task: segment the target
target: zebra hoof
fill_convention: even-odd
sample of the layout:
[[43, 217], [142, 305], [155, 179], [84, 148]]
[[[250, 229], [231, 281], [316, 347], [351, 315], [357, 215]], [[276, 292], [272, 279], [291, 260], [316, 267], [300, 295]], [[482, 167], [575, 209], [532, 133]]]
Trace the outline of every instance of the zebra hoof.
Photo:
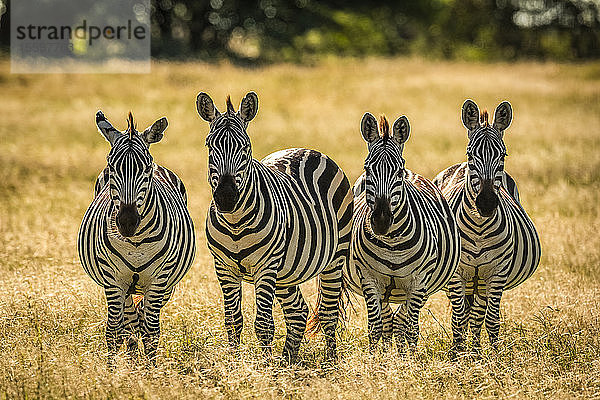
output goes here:
[[338, 360], [338, 357], [336, 348], [328, 345], [325, 351], [324, 360], [323, 359], [324, 364], [336, 364]]
[[491, 344], [491, 348], [494, 354], [498, 354], [500, 351], [500, 346], [501, 344], [499, 340], [497, 339], [493, 340], [490, 340]]
[[384, 352], [388, 352], [392, 350], [393, 346], [392, 339], [391, 337], [387, 338], [385, 336], [382, 340], [382, 349]]
[[261, 348], [261, 352], [262, 354], [264, 359], [268, 359], [272, 358], [273, 350], [271, 345], [261, 345], [260, 348]]
[[370, 341], [369, 346], [369, 351], [371, 355], [372, 355], [376, 354], [379, 348], [377, 343], [375, 342]]
[[298, 357], [297, 352], [286, 351], [285, 348], [284, 350], [281, 357], [280, 365], [283, 366], [290, 366], [294, 365], [298, 363]]
[[455, 362], [467, 355], [467, 349], [464, 341], [459, 341], [461, 342], [454, 342], [449, 351], [448, 350], [449, 360]]

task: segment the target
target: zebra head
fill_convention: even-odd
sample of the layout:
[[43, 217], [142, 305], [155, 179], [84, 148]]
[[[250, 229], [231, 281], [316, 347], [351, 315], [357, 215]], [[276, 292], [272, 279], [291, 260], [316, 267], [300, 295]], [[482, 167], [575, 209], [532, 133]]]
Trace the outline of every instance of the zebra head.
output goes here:
[[499, 201], [498, 192], [500, 188], [504, 172], [504, 160], [507, 153], [503, 138], [504, 131], [512, 122], [512, 108], [509, 102], [505, 101], [501, 102], [495, 110], [493, 124], [489, 124], [487, 111], [480, 112], [478, 106], [469, 98], [462, 106], [462, 122], [467, 129], [469, 142], [467, 148], [468, 169], [467, 184], [470, 191], [476, 195], [475, 203], [478, 213], [483, 217], [490, 217], [495, 214]]
[[242, 193], [248, 182], [249, 172], [252, 162], [252, 152], [250, 139], [246, 131], [249, 122], [256, 116], [258, 109], [258, 96], [253, 92], [249, 92], [242, 100], [239, 109], [236, 113], [229, 97], [227, 99], [227, 111], [221, 114], [208, 94], [202, 92], [198, 94], [196, 103], [198, 113], [205, 121], [209, 122], [210, 130], [206, 140], [206, 145], [208, 149], [208, 161], [209, 173], [208, 180], [213, 193], [213, 199], [218, 211], [224, 213], [230, 213], [234, 211]]
[[399, 210], [404, 196], [404, 184], [405, 161], [402, 156], [404, 145], [409, 136], [410, 126], [406, 116], [399, 117], [393, 124], [392, 136], [389, 131], [389, 123], [383, 115], [380, 119], [379, 128], [375, 117], [369, 113], [365, 113], [361, 122], [361, 130], [362, 136], [368, 145], [368, 155], [364, 163], [365, 175], [365, 190], [366, 202], [371, 211], [370, 223], [373, 232], [377, 235], [383, 235], [387, 234], [393, 222], [394, 217]]
[[153, 172], [153, 159], [149, 152], [149, 145], [161, 140], [168, 123], [166, 118], [162, 117], [141, 133], [136, 130], [132, 114], [128, 115], [128, 129], [122, 132], [114, 128], [100, 110], [96, 115], [96, 123], [100, 132], [112, 146], [107, 159], [109, 178], [110, 195], [114, 206], [117, 211], [116, 224], [120, 234], [127, 238], [134, 235], [141, 220], [140, 214], [142, 213], [149, 190]]

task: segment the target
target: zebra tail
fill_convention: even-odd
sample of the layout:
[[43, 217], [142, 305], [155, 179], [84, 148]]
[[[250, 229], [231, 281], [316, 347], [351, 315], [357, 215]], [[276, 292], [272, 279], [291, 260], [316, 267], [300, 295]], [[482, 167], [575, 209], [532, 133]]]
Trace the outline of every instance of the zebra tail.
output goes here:
[[[322, 292], [319, 290], [321, 277], [317, 277], [317, 284], [318, 294], [316, 303], [307, 322], [305, 333], [306, 336], [311, 339], [315, 337], [318, 332], [321, 331], [321, 322], [318, 311], [321, 305], [322, 299]], [[352, 306], [350, 295], [345, 275], [342, 280], [342, 284], [338, 304], [338, 321], [341, 321], [341, 329], [346, 330], [346, 318], [347, 316], [346, 309], [348, 305]]]

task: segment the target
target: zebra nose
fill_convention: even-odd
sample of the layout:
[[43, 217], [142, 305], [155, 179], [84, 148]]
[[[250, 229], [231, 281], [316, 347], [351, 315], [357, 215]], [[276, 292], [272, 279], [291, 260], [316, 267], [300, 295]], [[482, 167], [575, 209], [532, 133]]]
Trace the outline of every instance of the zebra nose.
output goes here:
[[213, 194], [213, 198], [218, 211], [227, 213], [233, 211], [239, 199], [239, 192], [235, 183], [235, 180], [233, 176], [229, 174], [225, 174], [219, 178], [218, 184]]
[[383, 197], [379, 197], [375, 199], [375, 203], [373, 209], [370, 220], [373, 232], [377, 235], [384, 235], [388, 232], [392, 222], [392, 216], [389, 199]]
[[118, 211], [116, 221], [118, 230], [122, 236], [126, 237], [130, 237], [134, 235], [140, 223], [140, 217], [136, 207], [135, 203], [131, 204], [121, 204]]
[[494, 189], [493, 181], [489, 179], [482, 180], [480, 193], [477, 195], [475, 203], [477, 209], [480, 215], [484, 217], [490, 217], [494, 214], [499, 203], [499, 199]]
[[493, 181], [490, 179], [489, 179], [485, 178], [487, 179], [482, 179], [481, 184], [482, 189], [485, 188], [489, 188], [493, 189]]

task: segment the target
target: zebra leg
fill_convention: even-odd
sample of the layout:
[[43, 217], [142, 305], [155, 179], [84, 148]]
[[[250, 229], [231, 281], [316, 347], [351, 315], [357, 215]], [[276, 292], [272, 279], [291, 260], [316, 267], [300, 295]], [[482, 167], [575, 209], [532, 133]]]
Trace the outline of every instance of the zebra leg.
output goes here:
[[291, 364], [295, 363], [299, 349], [306, 327], [307, 319], [309, 310], [307, 305], [298, 286], [289, 286], [291, 287], [277, 288], [275, 294], [282, 308], [286, 323], [287, 333], [282, 355], [284, 362]]
[[108, 351], [108, 364], [109, 368], [114, 368], [114, 359], [119, 348], [127, 336], [124, 327], [124, 318], [125, 296], [124, 290], [122, 288], [115, 286], [105, 287], [105, 293], [107, 300], [108, 315], [106, 329], [106, 339]]
[[274, 335], [273, 304], [276, 287], [277, 269], [274, 265], [269, 265], [255, 280], [256, 313], [255, 326], [255, 332], [265, 355], [270, 356], [272, 352], [272, 343]]
[[420, 312], [427, 299], [426, 288], [421, 288], [414, 291], [407, 299], [406, 305], [407, 327], [405, 333], [408, 344], [412, 354], [416, 353], [416, 348], [419, 335], [419, 320]]
[[481, 293], [481, 291], [475, 290], [473, 297], [473, 302], [471, 308], [469, 324], [472, 335], [472, 344], [474, 352], [479, 352], [481, 349], [481, 331], [484, 320], [486, 313], [487, 303], [487, 299], [484, 293]]
[[243, 324], [243, 318], [241, 306], [242, 298], [242, 290], [241, 277], [230, 273], [229, 269], [221, 267], [217, 264], [215, 264], [217, 277], [221, 287], [224, 299], [225, 328], [227, 332], [229, 345], [235, 350], [239, 347]]
[[401, 303], [393, 315], [393, 334], [396, 338], [397, 350], [400, 355], [405, 355], [406, 328], [407, 312], [406, 313], [407, 308], [406, 303]]
[[390, 348], [393, 335], [393, 313], [389, 303], [382, 302], [381, 307], [381, 311], [382, 323], [383, 331], [382, 336], [384, 348]]
[[486, 329], [488, 333], [490, 343], [493, 349], [497, 351], [500, 325], [500, 303], [506, 280], [506, 278], [501, 278], [496, 276], [487, 284], [487, 294], [488, 298], [486, 318], [485, 319]]
[[319, 277], [319, 290], [321, 294], [321, 303], [319, 304], [318, 313], [325, 338], [326, 343], [324, 359], [327, 362], [333, 362], [337, 360], [336, 338], [336, 329], [338, 321], [340, 304], [342, 291], [342, 268], [348, 261], [347, 252], [342, 252], [342, 254], [326, 267]]
[[465, 351], [465, 346], [466, 334], [470, 310], [470, 308], [467, 303], [465, 294], [466, 290], [466, 282], [458, 275], [454, 275], [451, 279], [448, 284], [447, 296], [451, 304], [452, 310], [451, 323], [453, 335], [453, 344], [450, 353], [451, 358], [455, 358], [457, 353]]
[[363, 278], [362, 285], [363, 295], [365, 299], [368, 317], [368, 325], [369, 343], [371, 351], [375, 351], [378, 343], [382, 335], [383, 330], [382, 313], [382, 305], [379, 292], [375, 286], [375, 285]]
[[399, 307], [394, 316], [393, 324], [394, 334], [396, 338], [398, 353], [405, 354], [405, 342], [408, 343], [411, 353], [415, 352], [419, 334], [419, 319], [420, 311], [424, 304], [427, 298], [425, 288], [419, 288], [407, 296], [406, 302]]
[[143, 310], [142, 341], [144, 345], [145, 352], [150, 362], [154, 365], [156, 364], [156, 357], [160, 334], [160, 311], [170, 298], [173, 291], [172, 287], [166, 290], [161, 285], [157, 285], [149, 290], [144, 296], [143, 303]]
[[134, 360], [137, 359], [138, 353], [138, 341], [140, 330], [140, 322], [138, 316], [138, 310], [134, 303], [133, 296], [128, 294], [125, 299], [124, 309], [125, 307], [124, 317], [125, 329], [127, 337], [126, 343], [128, 355]]

